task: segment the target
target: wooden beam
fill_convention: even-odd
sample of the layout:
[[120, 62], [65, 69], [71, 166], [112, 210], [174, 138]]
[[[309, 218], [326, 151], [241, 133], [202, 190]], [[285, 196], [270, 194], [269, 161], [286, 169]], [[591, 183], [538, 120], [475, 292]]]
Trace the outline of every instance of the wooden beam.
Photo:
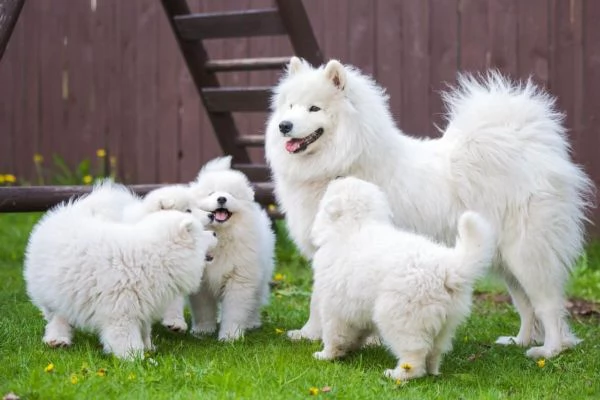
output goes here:
[[202, 89], [202, 95], [206, 107], [209, 112], [217, 113], [228, 112], [265, 112], [269, 110], [270, 99], [272, 92], [270, 87], [228, 87], [210, 88], [206, 87]]
[[24, 0], [0, 0], [0, 58], [1, 60], [13, 31], [21, 11], [24, 4]]
[[[200, 95], [203, 87], [219, 87], [220, 84], [215, 74], [208, 72], [204, 67], [208, 59], [208, 55], [201, 41], [193, 41], [183, 40], [178, 33], [174, 20], [175, 16], [188, 15], [191, 13], [186, 0], [161, 0], [164, 9], [169, 23], [172, 28], [187, 65], [189, 71]], [[235, 140], [239, 135], [237, 127], [231, 114], [227, 113], [208, 113], [211, 124], [212, 125], [221, 148], [225, 154], [232, 155], [234, 162], [246, 163], [250, 163], [250, 157], [246, 149], [236, 145]], [[206, 108], [205, 98], [200, 96], [204, 104]]]
[[245, 146], [260, 147], [264, 146], [265, 140], [265, 136], [263, 135], [242, 135], [236, 139], [236, 142], [241, 146]]
[[271, 174], [270, 170], [268, 166], [263, 164], [233, 164], [232, 168], [242, 172], [246, 175], [251, 182], [267, 182], [271, 181]]
[[174, 18], [175, 24], [181, 36], [185, 40], [198, 40], [224, 38], [229, 38], [276, 35], [285, 34], [285, 29], [282, 23], [278, 10], [274, 8], [227, 12], [181, 15]]
[[[0, 212], [22, 212], [45, 211], [54, 206], [66, 200], [79, 197], [90, 192], [92, 188], [91, 186], [30, 186], [26, 187], [4, 187], [0, 188]], [[273, 192], [273, 184], [265, 182], [253, 184], [256, 195], [256, 201], [263, 205], [273, 204], [275, 202]], [[166, 185], [153, 184], [155, 185], [135, 185], [129, 186], [133, 191], [142, 196], [150, 191]]]
[[319, 66], [324, 62], [322, 53], [315, 36], [306, 12], [301, 0], [276, 0], [277, 4], [283, 24], [288, 34], [296, 55], [303, 58], [308, 61], [314, 66]]
[[249, 71], [268, 70], [276, 70], [283, 69], [288, 64], [291, 57], [275, 57], [253, 58], [237, 59], [215, 60], [209, 60], [205, 65], [206, 69], [211, 72]]

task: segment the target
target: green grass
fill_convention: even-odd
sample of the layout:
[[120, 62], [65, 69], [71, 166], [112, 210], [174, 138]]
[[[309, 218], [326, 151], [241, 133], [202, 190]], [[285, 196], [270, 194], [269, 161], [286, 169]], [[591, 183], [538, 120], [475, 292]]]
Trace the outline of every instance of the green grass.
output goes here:
[[[0, 395], [13, 391], [24, 399], [114, 398], [149, 399], [224, 399], [233, 398], [280, 399], [310, 398], [309, 388], [331, 387], [331, 391], [313, 396], [318, 398], [361, 399], [405, 398], [410, 399], [567, 399], [600, 398], [600, 332], [597, 319], [573, 321], [574, 330], [584, 341], [581, 345], [540, 366], [525, 357], [523, 349], [491, 345], [497, 336], [517, 332], [518, 316], [509, 304], [477, 301], [472, 316], [456, 335], [454, 351], [447, 356], [442, 366], [442, 375], [399, 384], [384, 378], [382, 371], [395, 365], [395, 359], [383, 348], [364, 349], [340, 361], [331, 363], [313, 360], [312, 353], [321, 347], [318, 343], [291, 343], [280, 330], [300, 327], [307, 317], [310, 283], [310, 268], [294, 250], [280, 224], [277, 271], [286, 277], [273, 292], [271, 304], [264, 312], [264, 326], [236, 344], [221, 344], [214, 338], [199, 340], [187, 335], [171, 334], [157, 324], [152, 335], [159, 350], [143, 361], [123, 362], [103, 354], [97, 336], [78, 332], [70, 349], [48, 349], [41, 341], [44, 322], [38, 310], [28, 302], [22, 278], [23, 251], [30, 230], [39, 215], [0, 215]], [[569, 287], [570, 294], [598, 299], [600, 295], [600, 245], [590, 246]], [[502, 287], [492, 280], [485, 280], [479, 288], [497, 291]], [[51, 362], [55, 371], [48, 373], [43, 370]], [[97, 376], [100, 369], [106, 370], [105, 376]]]

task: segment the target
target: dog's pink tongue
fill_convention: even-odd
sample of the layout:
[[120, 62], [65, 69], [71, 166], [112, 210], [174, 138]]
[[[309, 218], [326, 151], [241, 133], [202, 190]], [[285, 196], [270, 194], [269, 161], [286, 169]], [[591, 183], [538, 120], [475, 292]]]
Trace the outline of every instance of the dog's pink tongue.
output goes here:
[[228, 213], [225, 211], [215, 211], [214, 214], [216, 220], [219, 221], [223, 221], [227, 220], [228, 216]]
[[298, 150], [301, 146], [303, 141], [301, 140], [303, 139], [290, 139], [290, 140], [286, 142], [285, 146], [287, 151], [291, 153], [292, 153]]

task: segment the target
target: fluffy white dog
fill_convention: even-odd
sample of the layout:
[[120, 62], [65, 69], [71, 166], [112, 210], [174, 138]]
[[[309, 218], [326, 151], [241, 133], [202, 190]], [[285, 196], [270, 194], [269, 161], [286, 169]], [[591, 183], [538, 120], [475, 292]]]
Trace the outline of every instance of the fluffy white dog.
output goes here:
[[[521, 315], [521, 327], [516, 337], [500, 337], [497, 343], [527, 346], [543, 337], [543, 346], [531, 348], [527, 353], [531, 358], [550, 357], [580, 341], [571, 333], [565, 318], [564, 288], [569, 272], [583, 245], [585, 213], [590, 204], [593, 184], [580, 167], [572, 162], [562, 116], [555, 108], [554, 99], [530, 82], [515, 84], [494, 71], [479, 79], [466, 75], [460, 76], [458, 87], [445, 95], [449, 122], [441, 138], [430, 140], [416, 139], [405, 135], [397, 128], [390, 114], [385, 93], [374, 81], [357, 70], [333, 60], [322, 67], [314, 68], [297, 58], [292, 58], [286, 74], [275, 89], [266, 135], [266, 156], [272, 170], [278, 200], [283, 210], [292, 237], [305, 257], [312, 258], [315, 250], [309, 236], [319, 201], [329, 181], [338, 176], [352, 175], [377, 184], [389, 198], [397, 226], [449, 244], [453, 243], [459, 216], [466, 210], [474, 210], [489, 220], [498, 235], [500, 255], [494, 267], [505, 279], [515, 305]], [[320, 338], [321, 330], [313, 298], [310, 319], [301, 330], [288, 333], [293, 338]]]
[[323, 350], [314, 354], [317, 359], [329, 360], [343, 356], [347, 351], [360, 347], [364, 339], [373, 332], [378, 332], [398, 359], [398, 367], [386, 371], [385, 376], [404, 380], [420, 377], [428, 373], [437, 375], [443, 354], [451, 349], [455, 330], [469, 314], [473, 284], [489, 267], [497, 249], [492, 227], [475, 212], [466, 212], [460, 217], [455, 248], [448, 248], [419, 235], [398, 230], [393, 224], [391, 209], [383, 192], [376, 186], [365, 181], [350, 177], [332, 181], [325, 193], [316, 216], [312, 231], [313, 242], [318, 248], [313, 260], [315, 282], [313, 296], [317, 297], [323, 331]]
[[189, 297], [193, 320], [192, 333], [198, 335], [211, 334], [217, 330], [217, 307], [221, 306], [220, 324], [218, 338], [225, 341], [231, 341], [240, 338], [246, 330], [261, 326], [261, 306], [267, 304], [270, 292], [269, 283], [274, 267], [274, 252], [275, 238], [270, 226], [270, 221], [266, 213], [254, 199], [254, 192], [247, 178], [243, 173], [231, 169], [231, 156], [214, 159], [207, 163], [199, 173], [196, 181], [190, 184], [190, 189], [199, 207], [214, 214], [214, 222], [210, 228], [216, 230], [219, 241], [213, 253], [214, 259], [207, 267], [202, 282], [200, 291]]
[[70, 345], [72, 340], [72, 326], [99, 332], [105, 350], [121, 358], [135, 357], [151, 347], [151, 323], [162, 315], [166, 306], [177, 296], [186, 295], [198, 288], [204, 269], [204, 258], [207, 250], [217, 245], [213, 233], [203, 229], [212, 220], [206, 212], [203, 218], [176, 211], [163, 211], [150, 214], [136, 223], [113, 222], [94, 215], [84, 203], [85, 199], [58, 206], [47, 213], [33, 229], [27, 247], [24, 273], [28, 293], [33, 303], [42, 310], [47, 321], [43, 342], [53, 347]]

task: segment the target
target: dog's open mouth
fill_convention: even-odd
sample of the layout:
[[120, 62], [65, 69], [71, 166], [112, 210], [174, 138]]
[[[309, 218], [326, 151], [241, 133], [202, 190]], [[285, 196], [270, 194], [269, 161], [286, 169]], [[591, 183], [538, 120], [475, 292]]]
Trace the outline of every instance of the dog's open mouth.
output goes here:
[[230, 219], [231, 218], [232, 214], [228, 209], [224, 208], [219, 208], [213, 211], [214, 217], [214, 221], [219, 223], [223, 223]]
[[285, 145], [286, 149], [289, 153], [296, 154], [302, 152], [306, 150], [308, 146], [320, 138], [324, 131], [323, 127], [318, 129], [306, 137], [301, 139], [294, 138], [287, 141]]

